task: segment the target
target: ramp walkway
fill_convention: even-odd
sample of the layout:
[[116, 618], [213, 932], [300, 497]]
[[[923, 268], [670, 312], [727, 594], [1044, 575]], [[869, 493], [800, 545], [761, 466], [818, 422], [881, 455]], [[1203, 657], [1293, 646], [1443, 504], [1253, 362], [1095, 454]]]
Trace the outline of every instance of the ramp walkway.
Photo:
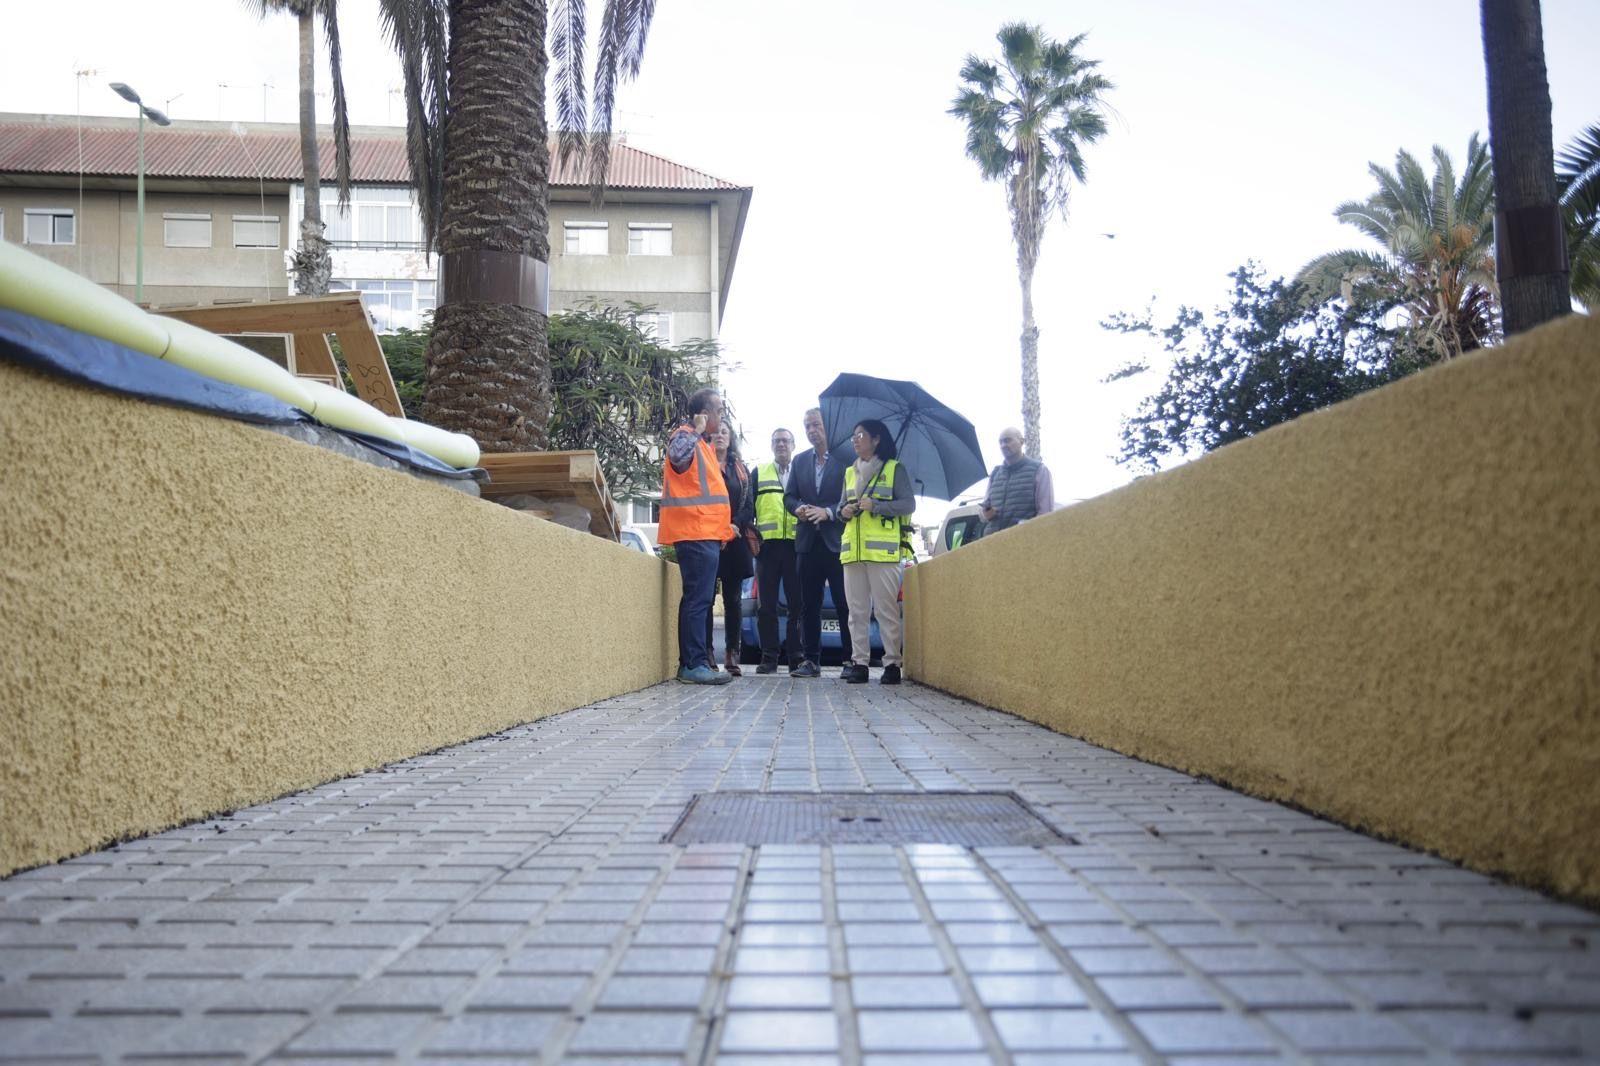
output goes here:
[[[1600, 916], [1182, 774], [1127, 758], [913, 684], [891, 690], [775, 677], [709, 690], [661, 685], [190, 826], [0, 880], [0, 1062], [430, 1062], [825, 1063], [1476, 1062], [1600, 1061]], [[664, 843], [697, 793], [728, 792], [1013, 793], [1061, 836], [1045, 845]], [[850, 824], [841, 837], [891, 829]]]

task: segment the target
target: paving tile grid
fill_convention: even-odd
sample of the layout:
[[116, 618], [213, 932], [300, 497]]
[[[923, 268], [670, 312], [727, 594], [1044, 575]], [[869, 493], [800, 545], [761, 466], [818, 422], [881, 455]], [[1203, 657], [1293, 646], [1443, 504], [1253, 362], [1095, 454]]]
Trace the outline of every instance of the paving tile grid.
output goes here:
[[[717, 690], [662, 685], [231, 814], [0, 880], [0, 1062], [298, 1062], [959, 1063], [1307, 1061], [1511, 1062], [1600, 1060], [1600, 916], [1175, 772], [1136, 761], [912, 684], [892, 689], [754, 676]], [[662, 840], [695, 792], [730, 791], [1014, 791], [1077, 844], [1042, 847], [665, 845]]]

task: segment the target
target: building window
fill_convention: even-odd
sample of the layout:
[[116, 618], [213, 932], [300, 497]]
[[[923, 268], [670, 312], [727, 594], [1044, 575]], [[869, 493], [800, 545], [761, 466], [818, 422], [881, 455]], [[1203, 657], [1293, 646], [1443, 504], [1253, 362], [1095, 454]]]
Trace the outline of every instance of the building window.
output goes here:
[[604, 222], [585, 222], [568, 222], [564, 224], [564, 253], [571, 255], [608, 255], [608, 224]]
[[164, 227], [164, 242], [166, 247], [181, 248], [210, 248], [212, 243], [212, 223], [210, 214], [165, 213], [163, 217]]
[[236, 248], [276, 249], [280, 247], [280, 221], [278, 216], [257, 216], [235, 215], [231, 217], [233, 222], [233, 243]]
[[670, 256], [672, 252], [672, 228], [670, 223], [629, 223], [629, 255], [660, 256]]
[[402, 328], [419, 329], [425, 325], [424, 314], [435, 310], [437, 294], [435, 280], [387, 279], [330, 280], [330, 291], [359, 291], [377, 330], [383, 333], [392, 333]]
[[639, 524], [660, 523], [660, 499], [636, 499], [631, 502], [632, 517], [631, 524]]
[[[337, 191], [324, 185], [321, 189], [322, 215], [326, 238], [337, 247], [369, 249], [417, 250], [421, 248], [421, 224], [410, 188], [402, 188], [352, 185], [349, 209], [339, 210]], [[296, 203], [303, 201], [304, 187], [297, 187]]]
[[672, 312], [647, 311], [639, 314], [636, 319], [639, 330], [662, 345], [672, 345]]
[[25, 209], [24, 239], [26, 244], [47, 245], [71, 245], [75, 243], [75, 219], [73, 210], [45, 209]]

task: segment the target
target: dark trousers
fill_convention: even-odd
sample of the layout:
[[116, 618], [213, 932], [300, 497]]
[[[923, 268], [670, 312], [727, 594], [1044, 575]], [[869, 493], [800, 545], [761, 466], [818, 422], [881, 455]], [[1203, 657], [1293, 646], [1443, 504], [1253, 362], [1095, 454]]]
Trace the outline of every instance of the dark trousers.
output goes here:
[[674, 545], [682, 583], [682, 593], [678, 616], [678, 637], [681, 668], [690, 669], [706, 665], [708, 654], [707, 642], [711, 609], [718, 572], [721, 544], [715, 541], [681, 541]]
[[[742, 578], [733, 576], [725, 565], [719, 570], [717, 582], [720, 586], [724, 610], [724, 624], [725, 646], [731, 662], [738, 662], [742, 641]], [[706, 618], [706, 651], [708, 659], [714, 658], [714, 631], [716, 587], [714, 585], [712, 603]]]
[[823, 550], [798, 554], [798, 573], [801, 589], [803, 613], [803, 652], [805, 659], [820, 664], [821, 618], [824, 584], [829, 587], [840, 628], [845, 659], [849, 660], [851, 645], [848, 608], [844, 586], [843, 569], [838, 553]]
[[[762, 543], [760, 555], [756, 559], [757, 579], [759, 590], [758, 627], [763, 664], [775, 665], [780, 661], [780, 649], [790, 668], [797, 666], [802, 657], [802, 609], [805, 602], [800, 586], [793, 540], [775, 540]], [[778, 646], [778, 617], [780, 580], [787, 609], [787, 628], [783, 649]]]

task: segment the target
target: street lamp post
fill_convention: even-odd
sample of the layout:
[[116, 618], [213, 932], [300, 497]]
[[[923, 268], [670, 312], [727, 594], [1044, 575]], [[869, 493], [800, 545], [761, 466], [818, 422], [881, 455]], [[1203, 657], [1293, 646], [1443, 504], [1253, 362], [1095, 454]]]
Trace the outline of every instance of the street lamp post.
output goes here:
[[136, 105], [139, 113], [138, 140], [136, 231], [136, 303], [142, 303], [144, 236], [144, 188], [145, 170], [144, 147], [144, 122], [147, 117], [161, 127], [170, 125], [170, 119], [161, 111], [144, 105], [138, 94], [125, 83], [116, 82], [109, 84], [111, 88], [126, 100]]

